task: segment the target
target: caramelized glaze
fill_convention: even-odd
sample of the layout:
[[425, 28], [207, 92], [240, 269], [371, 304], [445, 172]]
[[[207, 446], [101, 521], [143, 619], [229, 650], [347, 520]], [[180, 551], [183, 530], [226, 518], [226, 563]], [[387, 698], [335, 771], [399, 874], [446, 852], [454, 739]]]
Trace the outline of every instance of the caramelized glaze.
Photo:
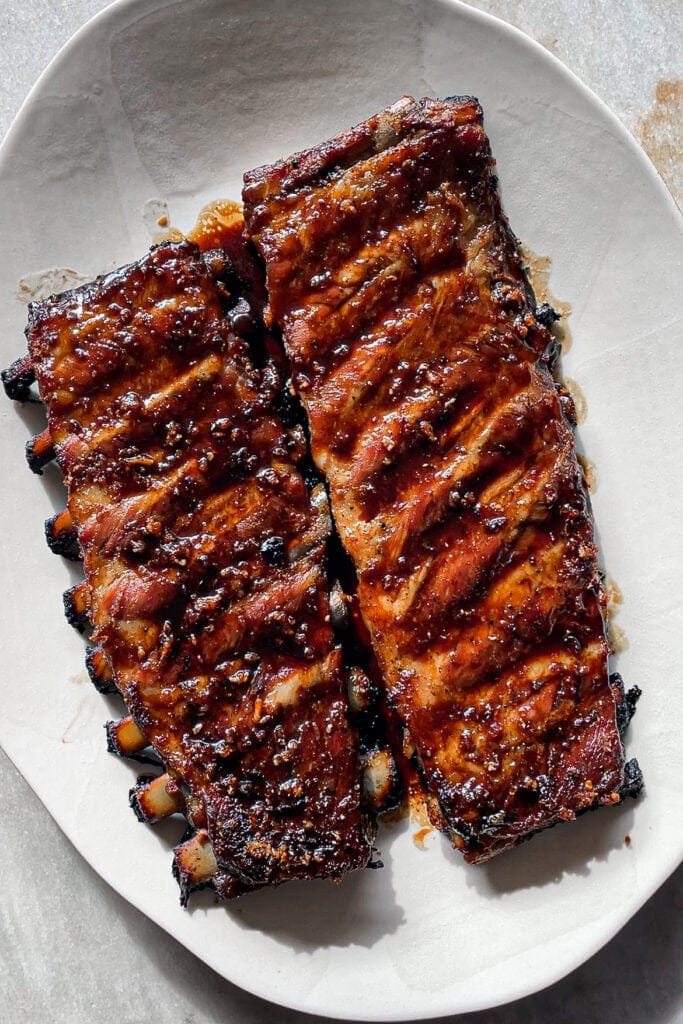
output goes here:
[[638, 789], [625, 780], [623, 752], [616, 720], [617, 691], [608, 677], [602, 590], [588, 496], [574, 447], [572, 399], [552, 378], [553, 346], [545, 312], [537, 307], [514, 239], [502, 214], [480, 107], [470, 98], [442, 102], [406, 100], [321, 146], [245, 175], [244, 199], [248, 233], [266, 262], [270, 316], [282, 329], [295, 383], [309, 417], [313, 458], [328, 480], [335, 523], [357, 570], [360, 606], [392, 705], [411, 735], [422, 774], [433, 797], [432, 818], [472, 860], [482, 860], [547, 826]]
[[190, 798], [195, 824], [206, 824], [218, 867], [213, 884], [222, 897], [296, 877], [337, 876], [368, 863], [373, 832], [360, 803], [358, 737], [348, 721], [347, 676], [331, 627], [325, 559], [331, 520], [323, 487], [308, 488], [298, 467], [307, 454], [301, 427], [285, 425], [279, 413], [283, 383], [264, 346], [264, 335], [250, 302], [264, 284], [241, 240], [242, 220], [221, 210], [221, 222], [207, 213], [189, 241], [162, 244], [139, 262], [79, 289], [31, 305], [28, 338], [32, 361], [49, 415], [49, 430], [68, 489], [68, 509], [83, 554], [90, 619], [135, 722]]

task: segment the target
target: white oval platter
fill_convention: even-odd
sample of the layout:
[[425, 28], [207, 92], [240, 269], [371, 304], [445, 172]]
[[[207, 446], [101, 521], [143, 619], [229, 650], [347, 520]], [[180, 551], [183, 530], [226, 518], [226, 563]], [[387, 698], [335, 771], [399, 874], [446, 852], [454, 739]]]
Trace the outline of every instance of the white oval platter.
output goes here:
[[106, 755], [102, 723], [115, 713], [85, 680], [82, 643], [63, 621], [60, 596], [74, 572], [46, 549], [41, 523], [64, 499], [54, 467], [40, 481], [27, 471], [22, 450], [30, 432], [41, 425], [41, 411], [0, 402], [3, 560], [0, 742], [76, 847], [110, 885], [226, 978], [252, 992], [289, 1007], [351, 1020], [407, 1020], [489, 1007], [545, 987], [574, 968], [609, 940], [679, 863], [683, 849], [680, 773], [683, 659], [681, 508], [683, 504], [680, 215], [647, 159], [613, 115], [560, 63], [519, 31], [459, 3], [436, 0], [338, 0], [333, 5], [307, 0], [122, 0], [104, 11], [70, 41], [35, 85], [0, 150], [0, 361], [5, 366], [22, 351], [26, 292], [47, 269], [68, 268], [89, 276], [139, 257], [151, 241], [150, 199], [167, 202], [173, 224], [187, 230], [205, 201], [239, 195], [243, 170], [320, 141], [408, 93], [420, 95], [476, 94], [483, 103], [507, 212], [516, 233], [532, 251], [552, 257], [551, 291], [570, 304], [573, 345], [564, 358], [564, 372], [579, 383], [589, 409], [579, 437], [597, 471], [594, 506], [605, 563], [624, 594], [617, 622], [629, 640], [615, 667], [645, 692], [628, 738], [628, 755], [638, 755], [647, 780], [643, 798], [563, 826], [485, 866], [469, 867], [432, 831], [419, 850], [408, 822], [381, 829], [379, 840], [385, 868], [348, 877], [340, 886], [304, 882], [253, 895], [226, 909], [200, 896], [189, 911], [181, 910], [170, 870], [170, 845], [182, 828], [173, 822], [156, 831], [138, 824], [126, 804], [135, 769]]

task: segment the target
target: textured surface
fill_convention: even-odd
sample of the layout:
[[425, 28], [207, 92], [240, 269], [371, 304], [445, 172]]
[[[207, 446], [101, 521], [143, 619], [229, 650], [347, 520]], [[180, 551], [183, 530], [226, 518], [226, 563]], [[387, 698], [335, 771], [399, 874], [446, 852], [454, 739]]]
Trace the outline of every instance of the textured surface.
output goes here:
[[472, 862], [483, 861], [544, 828], [601, 804], [618, 803], [623, 781], [623, 755], [608, 676], [606, 635], [601, 606], [605, 603], [585, 479], [575, 454], [573, 404], [553, 380], [548, 364], [556, 346], [523, 274], [519, 253], [501, 210], [480, 106], [470, 98], [445, 102], [406, 98], [327, 143], [246, 174], [244, 194], [246, 228], [266, 263], [269, 310], [282, 329], [296, 387], [308, 414], [313, 458], [327, 479], [335, 522], [358, 575], [358, 600], [380, 667], [388, 698], [415, 746], [421, 772], [440, 809], [431, 815]]
[[[309, 1019], [250, 998], [219, 978], [110, 890], [78, 856], [26, 784], [0, 754], [0, 790], [3, 814], [3, 902], [0, 911], [0, 994], [7, 1016], [18, 1023], [55, 1022], [194, 1024], [213, 1022], [291, 1022]], [[640, 133], [664, 174], [674, 145], [673, 122], [669, 112], [679, 92], [671, 85], [681, 44], [674, 17], [675, 2], [624, 2], [614, 19], [594, 3], [562, 4], [493, 0], [477, 5], [516, 23], [553, 50], [612, 106], [628, 126]], [[680, 964], [683, 875], [678, 872], [610, 945], [579, 971], [545, 992], [503, 1009], [459, 1019], [480, 1024], [543, 1024], [551, 1018], [558, 1021], [597, 1020], [604, 1024], [674, 1023], [682, 1020]], [[29, 86], [59, 45], [91, 14], [105, 6], [100, 2], [55, 2], [51, 0], [10, 1], [1, 5], [0, 30], [3, 39], [1, 124], [4, 131]]]
[[[192, 242], [166, 242], [136, 263], [59, 297], [30, 305], [28, 349], [48, 413], [49, 428], [69, 494], [68, 506], [83, 555], [94, 643], [102, 645], [128, 708], [172, 775], [187, 787], [208, 832], [219, 867], [212, 884], [227, 899], [251, 888], [303, 877], [338, 876], [367, 864], [371, 850], [361, 809], [358, 743], [347, 716], [347, 678], [330, 623], [326, 555], [331, 526], [323, 487], [308, 488], [297, 466], [307, 457], [302, 428], [286, 429], [276, 412], [285, 385], [273, 361], [255, 366], [254, 352], [263, 360], [235, 263], [226, 255], [229, 239], [205, 258]], [[232, 229], [240, 255], [241, 218]], [[242, 335], [233, 324], [247, 322]]]

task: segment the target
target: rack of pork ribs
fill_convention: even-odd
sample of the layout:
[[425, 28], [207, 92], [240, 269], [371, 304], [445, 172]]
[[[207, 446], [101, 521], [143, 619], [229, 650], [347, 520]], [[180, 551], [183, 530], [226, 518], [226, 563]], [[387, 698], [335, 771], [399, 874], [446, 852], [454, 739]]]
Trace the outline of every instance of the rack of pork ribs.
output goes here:
[[500, 203], [480, 106], [468, 97], [442, 101], [405, 99], [326, 144], [245, 175], [244, 222], [237, 211], [182, 242], [161, 244], [136, 263], [84, 287], [30, 305], [27, 355], [2, 375], [11, 398], [26, 399], [35, 378], [48, 411], [48, 428], [28, 444], [28, 461], [37, 472], [55, 455], [66, 479], [69, 506], [47, 524], [48, 542], [59, 553], [84, 559], [85, 580], [65, 596], [69, 620], [94, 629], [88, 667], [97, 686], [119, 690], [130, 714], [108, 726], [109, 749], [122, 755], [157, 757], [164, 774], [140, 780], [130, 800], [146, 822], [182, 810], [192, 827], [173, 861], [183, 895], [208, 882], [223, 899], [293, 878], [338, 877], [370, 863], [376, 813], [397, 798], [396, 767], [384, 738], [392, 736], [397, 760], [416, 767], [432, 821], [470, 861], [481, 861], [583, 811], [639, 794], [643, 781], [636, 761], [625, 762], [621, 738], [640, 695], [608, 672], [604, 593], [585, 478], [576, 457], [572, 400], [553, 376], [557, 355], [551, 307], [537, 306]]

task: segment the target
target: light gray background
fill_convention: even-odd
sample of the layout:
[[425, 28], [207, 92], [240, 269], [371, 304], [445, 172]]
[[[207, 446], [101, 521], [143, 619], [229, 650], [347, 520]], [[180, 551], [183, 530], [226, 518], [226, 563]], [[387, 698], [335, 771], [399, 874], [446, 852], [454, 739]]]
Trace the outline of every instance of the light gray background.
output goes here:
[[[81, 859], [4, 755], [0, 751], [0, 814], [3, 824], [0, 845], [0, 1024], [219, 1024], [238, 1023], [304, 1024], [313, 1018], [271, 1006], [241, 992], [215, 974], [109, 889]], [[680, 205], [683, 200], [681, 137], [683, 121], [683, 23], [679, 0], [483, 0], [474, 5], [516, 24], [557, 55], [606, 101], [644, 145]], [[588, 963], [551, 989], [502, 1008], [457, 1018], [463, 1024], [683, 1024], [683, 869], [679, 869], [622, 932]], [[0, 137], [4, 134], [29, 88], [59, 47], [91, 16], [106, 6], [105, 0], [0, 0]]]

